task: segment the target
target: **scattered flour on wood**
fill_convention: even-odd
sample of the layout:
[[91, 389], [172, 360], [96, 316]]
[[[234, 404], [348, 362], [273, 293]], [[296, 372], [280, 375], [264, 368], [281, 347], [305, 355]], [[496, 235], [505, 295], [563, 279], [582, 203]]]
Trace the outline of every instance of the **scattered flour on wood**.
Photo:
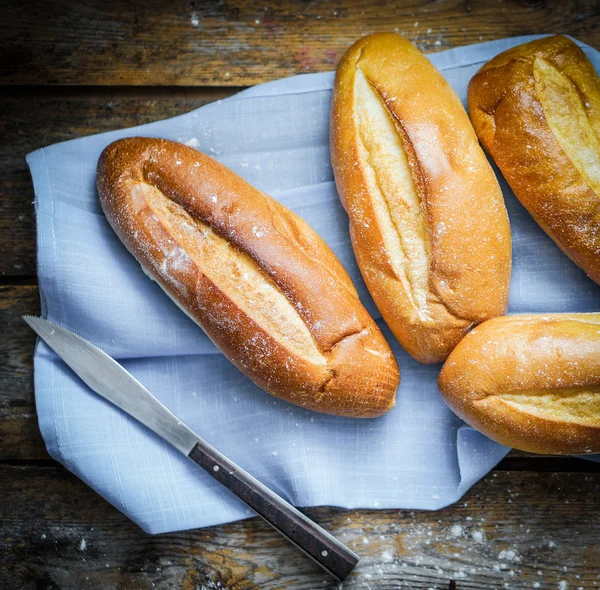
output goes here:
[[506, 550], [502, 550], [498, 555], [498, 559], [506, 561], [520, 561], [520, 558], [514, 550], [510, 549]]

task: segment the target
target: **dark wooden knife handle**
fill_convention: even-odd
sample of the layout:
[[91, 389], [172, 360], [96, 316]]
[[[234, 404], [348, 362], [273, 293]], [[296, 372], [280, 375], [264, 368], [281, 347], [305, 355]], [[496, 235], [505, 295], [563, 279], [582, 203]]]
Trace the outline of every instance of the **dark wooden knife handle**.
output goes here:
[[211, 475], [243, 501], [260, 516], [340, 582], [345, 579], [359, 561], [358, 556], [314, 522], [208, 444], [200, 440], [187, 456]]

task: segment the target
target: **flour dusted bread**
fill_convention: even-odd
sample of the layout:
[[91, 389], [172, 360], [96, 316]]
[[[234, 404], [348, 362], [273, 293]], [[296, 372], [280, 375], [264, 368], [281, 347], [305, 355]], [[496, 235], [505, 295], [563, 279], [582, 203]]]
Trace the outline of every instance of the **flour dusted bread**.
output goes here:
[[523, 44], [500, 54], [483, 66], [471, 81], [468, 95], [470, 115], [481, 142], [494, 159], [517, 197], [538, 223], [563, 251], [595, 281], [600, 284], [600, 81], [592, 65], [583, 52], [574, 42], [564, 36], [554, 36]]
[[511, 245], [508, 219], [499, 185], [479, 143], [462, 104], [444, 78], [412, 44], [396, 34], [376, 34], [363, 38], [350, 48], [338, 66], [333, 95], [330, 134], [333, 168], [340, 197], [350, 219], [350, 229], [355, 255], [367, 285], [385, 321], [406, 350], [419, 361], [429, 363], [441, 362], [473, 326], [506, 311], [511, 263]]
[[374, 417], [392, 408], [399, 379], [398, 368], [387, 342], [359, 300], [350, 278], [331, 250], [302, 219], [211, 158], [187, 146], [159, 139], [129, 138], [112, 143], [103, 151], [98, 165], [97, 184], [103, 211], [118, 236], [143, 267], [182, 309], [200, 325], [225, 355], [242, 371], [267, 392], [301, 406], [326, 413], [357, 417]]
[[577, 454], [600, 452], [600, 313], [577, 314], [518, 315], [493, 319], [477, 327], [460, 342], [444, 364], [439, 379], [439, 388], [448, 405], [463, 419], [477, 429], [500, 443], [528, 452]]

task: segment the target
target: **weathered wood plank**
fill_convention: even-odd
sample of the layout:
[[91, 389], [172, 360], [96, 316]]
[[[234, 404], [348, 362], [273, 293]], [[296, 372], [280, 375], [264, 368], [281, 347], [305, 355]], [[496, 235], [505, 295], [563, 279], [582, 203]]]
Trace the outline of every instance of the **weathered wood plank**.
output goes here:
[[[550, 474], [494, 472], [480, 482], [457, 504], [438, 512], [309, 509], [308, 514], [360, 554], [362, 561], [343, 587], [347, 589], [506, 588], [594, 588], [599, 584], [600, 528], [596, 525], [600, 516], [600, 474]], [[0, 586], [6, 590], [26, 588], [59, 588], [63, 590], [86, 588], [197, 588], [241, 590], [287, 588], [311, 590], [333, 586], [317, 568], [258, 519], [200, 530], [151, 537], [145, 534], [73, 476], [61, 468], [0, 467], [0, 469]]]
[[249, 85], [298, 73], [333, 69], [345, 49], [359, 37], [380, 30], [398, 30], [427, 52], [502, 37], [536, 33], [569, 33], [592, 45], [600, 46], [600, 13], [594, 0], [572, 0], [472, 2], [468, 0], [443, 0], [433, 3], [425, 0], [399, 1], [376, 0], [368, 3], [358, 0], [294, 2], [232, 0], [227, 2], [182, 1], [165, 3], [160, 0], [108, 0], [82, 3], [74, 0], [57, 3], [14, 0], [5, 3], [0, 29], [0, 83], [22, 84], [225, 85]]
[[[436, 49], [504, 35], [533, 32], [510, 27], [536, 27], [535, 32], [549, 30], [570, 32], [591, 43], [600, 45], [600, 13], [594, 14], [593, 2], [554, 2], [542, 9], [542, 3], [524, 2], [511, 8], [505, 2], [468, 4], [459, 2], [440, 2], [434, 8], [420, 1], [403, 8], [401, 4], [385, 8], [374, 3], [366, 7], [357, 2], [342, 3], [331, 11], [322, 3], [303, 4], [300, 12], [286, 3], [209, 5], [170, 7], [167, 19], [159, 7], [146, 2], [138, 10], [137, 32], [123, 33], [118, 44], [119, 60], [109, 52], [106, 64], [130, 69], [133, 76], [145, 70], [128, 54], [139, 50], [141, 39], [152, 29], [153, 54], [143, 56], [152, 71], [159, 72], [161, 64], [168, 69], [169, 59], [153, 64], [150, 56], [161, 52], [161, 43], [186, 63], [183, 73], [172, 79], [157, 81], [116, 78], [102, 67], [103, 52], [95, 45], [111, 37], [102, 35], [103, 29], [129, 28], [127, 18], [115, 18], [134, 9], [130, 3], [115, 1], [93, 7], [79, 3], [55, 5], [48, 3], [31, 8], [30, 3], [15, 2], [6, 12], [7, 18], [0, 20], [2, 55], [16, 57], [0, 64], [0, 81], [5, 68], [22, 68], [30, 78], [3, 80], [21, 83], [47, 83], [50, 78], [58, 83], [123, 84], [153, 83], [186, 84], [247, 84], [306, 70], [332, 69], [344, 48], [360, 35], [395, 23], [425, 49]], [[0, 132], [4, 139], [0, 146], [3, 182], [0, 188], [0, 242], [4, 255], [0, 261], [0, 276], [33, 276], [35, 272], [33, 189], [24, 156], [38, 147], [92, 133], [141, 124], [173, 116], [234, 92], [240, 88], [214, 90], [125, 88], [96, 89], [88, 87], [46, 88], [47, 96], [39, 95], [43, 87], [37, 86], [27, 91], [16, 87], [0, 100]], [[181, 21], [196, 11], [201, 17], [192, 37], [206, 44], [200, 60], [197, 51], [187, 54], [173, 37], [183, 33]], [[65, 71], [72, 75], [94, 74], [98, 79], [65, 80], [51, 73], [52, 61], [40, 69], [43, 60], [59, 59], [62, 50], [68, 60]], [[225, 80], [214, 76], [213, 58], [230, 64], [230, 76]], [[221, 45], [238, 42], [249, 48], [242, 56], [224, 49]], [[287, 44], [300, 43], [300, 48], [281, 52], [282, 34]], [[260, 76], [244, 61], [256, 58]], [[267, 36], [254, 29], [261, 26], [273, 31]], [[258, 25], [249, 17], [260, 13]], [[87, 63], [79, 53], [89, 53]], [[231, 37], [223, 34], [231, 26]], [[28, 49], [18, 49], [23, 41]], [[59, 14], [63, 9], [69, 18]], [[36, 63], [23, 63], [27, 58]]]
[[66, 90], [56, 90], [40, 96], [38, 92], [18, 90], [9, 91], [0, 101], [0, 135], [4, 138], [0, 145], [0, 161], [2, 182], [0, 186], [0, 245], [3, 255], [0, 259], [0, 276], [35, 276], [35, 222], [33, 206], [34, 193], [31, 178], [25, 159], [26, 154], [40, 147], [81, 136], [134, 126], [178, 115], [233, 93], [237, 88], [218, 90], [179, 89], [175, 90], [129, 89], [80, 90], [76, 93]]
[[0, 356], [3, 360], [0, 364], [0, 460], [11, 459], [44, 459], [49, 457], [47, 453], [38, 427], [33, 394], [33, 354], [35, 335], [20, 317], [24, 314], [39, 314], [39, 292], [36, 285], [0, 286], [0, 322], [4, 335], [0, 340]]

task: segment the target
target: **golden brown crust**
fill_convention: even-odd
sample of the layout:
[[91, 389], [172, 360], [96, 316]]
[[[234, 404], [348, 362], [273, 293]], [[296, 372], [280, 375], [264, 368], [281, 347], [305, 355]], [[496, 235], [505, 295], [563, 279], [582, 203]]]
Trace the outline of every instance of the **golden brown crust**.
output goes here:
[[477, 327], [461, 341], [444, 364], [439, 379], [439, 389], [450, 408], [469, 424], [500, 443], [525, 451], [537, 453], [578, 454], [600, 452], [600, 313], [505, 316], [491, 320]]
[[593, 67], [581, 49], [571, 40], [562, 36], [554, 36], [526, 43], [502, 53], [483, 66], [470, 82], [468, 96], [470, 116], [482, 144], [494, 159], [517, 197], [538, 223], [563, 251], [595, 281], [600, 283], [600, 196], [599, 192], [600, 164], [600, 81]]
[[511, 262], [510, 230], [502, 195], [492, 170], [483, 153], [462, 104], [444, 78], [414, 46], [397, 34], [374, 34], [359, 41], [348, 50], [338, 67], [333, 95], [330, 136], [333, 167], [340, 198], [349, 215], [353, 247], [365, 281], [385, 321], [406, 350], [419, 361], [426, 363], [442, 362], [471, 327], [506, 311]]
[[243, 372], [269, 393], [291, 402], [320, 412], [358, 417], [375, 417], [392, 408], [399, 379], [397, 364], [381, 332], [361, 304], [350, 278], [331, 250], [302, 219], [211, 158], [187, 146], [160, 139], [132, 138], [116, 141], [105, 149], [98, 164], [97, 183], [102, 207], [115, 232], [152, 278], [198, 323], [221, 350]]

